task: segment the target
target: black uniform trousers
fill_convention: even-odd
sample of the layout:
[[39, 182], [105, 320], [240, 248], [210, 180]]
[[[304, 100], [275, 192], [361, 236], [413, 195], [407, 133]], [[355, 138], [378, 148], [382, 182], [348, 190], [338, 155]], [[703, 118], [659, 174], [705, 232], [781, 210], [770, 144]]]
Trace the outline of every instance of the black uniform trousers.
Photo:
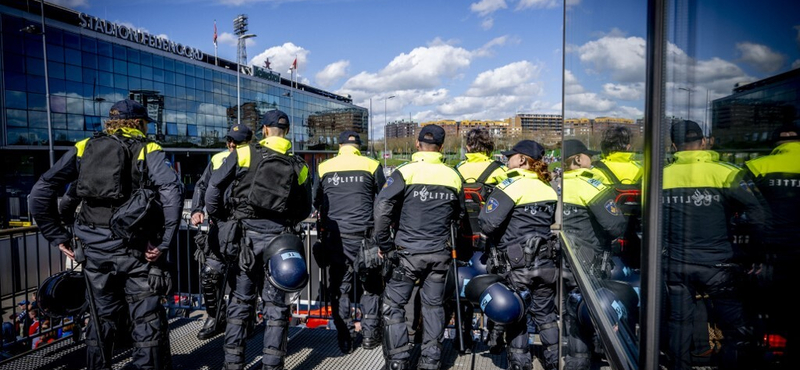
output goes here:
[[245, 365], [245, 352], [247, 332], [247, 322], [256, 320], [254, 316], [257, 300], [257, 288], [262, 286], [261, 297], [264, 302], [264, 318], [266, 322], [264, 334], [262, 364], [269, 366], [277, 366], [282, 364], [287, 350], [287, 340], [290, 310], [287, 300], [287, 293], [274, 287], [266, 278], [264, 249], [279, 233], [263, 233], [247, 229], [246, 235], [252, 242], [255, 259], [255, 265], [248, 271], [244, 271], [235, 263], [230, 264], [228, 280], [231, 286], [232, 296], [227, 311], [227, 324], [225, 333], [224, 350], [226, 369], [243, 369]]
[[[75, 235], [83, 241], [86, 260], [84, 271], [90, 283], [89, 288], [93, 294], [99, 323], [91, 321], [87, 327], [87, 368], [91, 370], [98, 369], [111, 369], [112, 350], [120, 315], [128, 313], [131, 324], [131, 337], [133, 341], [132, 359], [131, 364], [138, 369], [171, 369], [171, 358], [168, 327], [166, 312], [160, 301], [161, 297], [152, 292], [148, 284], [149, 266], [143, 255], [144, 245], [129, 248], [122, 240], [114, 238], [109, 229], [75, 224]], [[94, 326], [99, 324], [101, 338], [97, 338], [97, 331]], [[103, 363], [101, 349], [104, 353], [107, 363]], [[167, 258], [165, 254], [159, 258]]]
[[691, 349], [696, 298], [698, 293], [707, 293], [711, 301], [715, 317], [724, 337], [723, 341], [720, 368], [724, 369], [739, 368], [746, 368], [743, 362], [736, 364], [736, 343], [744, 339], [742, 329], [745, 325], [742, 304], [736, 288], [737, 274], [741, 273], [741, 268], [735, 264], [705, 265], [690, 264], [666, 259], [667, 269], [666, 282], [669, 302], [668, 331], [668, 351], [674, 362], [672, 370], [691, 369]]
[[355, 284], [361, 283], [363, 291], [359, 301], [361, 308], [361, 333], [366, 338], [375, 338], [380, 324], [379, 308], [380, 296], [383, 290], [383, 282], [380, 276], [372, 276], [364, 282], [354, 280], [354, 262], [364, 240], [363, 235], [330, 233], [325, 239], [328, 249], [333, 253], [330, 268], [329, 288], [333, 288], [331, 294], [333, 306], [334, 324], [341, 335], [346, 332], [353, 336], [355, 328], [350, 309], [352, 301]]
[[399, 261], [391, 277], [387, 282], [383, 297], [381, 313], [384, 327], [383, 343], [384, 355], [387, 362], [391, 360], [408, 361], [410, 357], [410, 348], [408, 334], [408, 328], [405, 322], [406, 318], [405, 306], [410, 300], [416, 279], [421, 281], [420, 295], [422, 307], [423, 329], [421, 356], [433, 362], [439, 362], [441, 358], [441, 344], [444, 332], [445, 320], [443, 304], [444, 298], [445, 276], [452, 263], [450, 253], [447, 249], [431, 253], [410, 254], [398, 251]]
[[[525, 267], [514, 269], [507, 273], [506, 279], [511, 283], [511, 288], [517, 290], [527, 289], [531, 296], [531, 303], [528, 309], [528, 314], [532, 315], [535, 324], [544, 350], [543, 364], [545, 369], [558, 369], [558, 338], [559, 334], [556, 298], [558, 269], [554, 260], [537, 258], [531, 267]], [[509, 365], [517, 364], [523, 369], [532, 369], [532, 360], [529, 349], [527, 319], [524, 318], [520, 321], [505, 325], [507, 342], [507, 353]]]

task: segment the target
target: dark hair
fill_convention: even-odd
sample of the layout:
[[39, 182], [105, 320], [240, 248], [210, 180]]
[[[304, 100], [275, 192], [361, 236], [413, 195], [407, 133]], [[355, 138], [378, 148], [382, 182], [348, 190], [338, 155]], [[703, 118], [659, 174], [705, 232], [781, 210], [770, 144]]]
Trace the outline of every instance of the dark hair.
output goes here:
[[523, 154], [518, 154], [521, 155], [525, 162], [529, 167], [531, 171], [536, 173], [539, 179], [547, 183], [549, 183], [552, 179], [551, 174], [548, 169], [548, 164], [541, 160], [537, 160]]
[[[441, 147], [441, 146], [436, 144], [419, 141], [420, 148], [421, 148], [426, 151], [439, 151]], [[423, 136], [424, 139], [428, 140], [432, 140], [434, 139], [434, 135], [430, 133], [428, 133]]]
[[467, 132], [466, 137], [466, 142], [469, 152], [491, 154], [494, 150], [495, 146], [488, 129], [481, 127], [474, 128]]
[[604, 156], [616, 152], [628, 151], [628, 146], [631, 142], [632, 132], [628, 127], [618, 125], [610, 127], [603, 131], [601, 142], [601, 151]]

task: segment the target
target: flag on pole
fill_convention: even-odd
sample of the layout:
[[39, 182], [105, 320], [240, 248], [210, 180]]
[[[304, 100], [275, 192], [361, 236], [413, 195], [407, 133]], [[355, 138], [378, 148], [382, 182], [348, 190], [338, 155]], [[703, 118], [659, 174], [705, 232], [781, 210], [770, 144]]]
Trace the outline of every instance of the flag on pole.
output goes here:
[[296, 70], [297, 68], [297, 57], [296, 57], [290, 68], [290, 70]]
[[214, 29], [213, 42], [216, 48], [217, 44], [217, 30], [216, 19], [214, 22]]

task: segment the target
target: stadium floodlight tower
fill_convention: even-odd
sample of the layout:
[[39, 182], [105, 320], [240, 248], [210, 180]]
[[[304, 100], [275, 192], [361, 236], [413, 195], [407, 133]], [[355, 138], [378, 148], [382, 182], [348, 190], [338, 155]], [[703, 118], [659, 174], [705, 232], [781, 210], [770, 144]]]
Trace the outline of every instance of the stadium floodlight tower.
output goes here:
[[242, 66], [241, 68], [242, 63], [247, 63], [247, 56], [245, 43], [247, 38], [257, 37], [255, 34], [247, 34], [248, 26], [248, 17], [244, 14], [240, 14], [235, 18], [233, 23], [234, 27], [234, 32], [237, 36], [238, 41], [237, 48], [238, 46], [237, 61], [237, 124], [241, 124], [241, 107], [240, 84], [240, 77]]

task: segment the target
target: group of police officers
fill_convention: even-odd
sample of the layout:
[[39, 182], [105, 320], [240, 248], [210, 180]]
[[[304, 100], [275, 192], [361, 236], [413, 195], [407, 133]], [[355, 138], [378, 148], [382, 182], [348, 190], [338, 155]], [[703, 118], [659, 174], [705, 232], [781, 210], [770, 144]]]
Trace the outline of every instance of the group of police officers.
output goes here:
[[[319, 244], [313, 247], [319, 267], [327, 267], [339, 348], [349, 354], [359, 344], [368, 350], [382, 346], [387, 370], [410, 369], [411, 348], [405, 308], [418, 286], [423, 334], [417, 369], [440, 369], [444, 331], [453, 311], [444, 309], [455, 300], [446, 291], [446, 280], [475, 255], [486, 255], [486, 273], [500, 276], [486, 281], [462, 311], [471, 318], [475, 304], [488, 314], [503, 302], [521, 302], [519, 318], [495, 322], [488, 344], [499, 350], [505, 340], [509, 370], [532, 369], [526, 316], [530, 315], [543, 345], [542, 365], [546, 369], [558, 369], [559, 324], [557, 295], [560, 245], [553, 235], [558, 201], [540, 143], [524, 139], [504, 153], [505, 165], [489, 157], [495, 148], [486, 129], [475, 129], [466, 134], [467, 159], [454, 168], [445, 164], [442, 153], [445, 131], [433, 124], [421, 128], [411, 161], [396, 168], [387, 179], [379, 162], [361, 154], [360, 134], [350, 131], [340, 133], [338, 155], [319, 164], [312, 180], [307, 164], [291, 151], [289, 116], [278, 110], [267, 112], [261, 122], [263, 140], [252, 144], [253, 132], [245, 125], [233, 125], [227, 135], [227, 149], [213, 156], [194, 191], [190, 223], [195, 227], [208, 221], [209, 229], [196, 237], [207, 317], [197, 337], [205, 340], [224, 332], [225, 369], [244, 369], [246, 339], [253, 334], [256, 309], [265, 313], [262, 369], [284, 369], [291, 302], [307, 281], [305, 253], [296, 227], [316, 209]], [[77, 143], [33, 186], [30, 209], [45, 238], [70, 258], [82, 263], [94, 312], [87, 331], [87, 368], [109, 370], [115, 332], [129, 329], [133, 340], [132, 365], [142, 369], [171, 368], [167, 322], [160, 298], [170, 290], [170, 276], [163, 263], [180, 220], [183, 187], [159, 145], [144, 139], [150, 119], [144, 107], [129, 99], [114, 104], [103, 132]], [[726, 337], [721, 367], [743, 367], [741, 346], [752, 336], [734, 283], [741, 264], [731, 239], [730, 216], [738, 210], [758, 234], [764, 249], [749, 253], [758, 256], [753, 274], [769, 274], [767, 290], [786, 289], [794, 280], [790, 271], [797, 259], [798, 241], [783, 230], [799, 225], [795, 210], [800, 182], [800, 140], [796, 126], [784, 125], [773, 136], [778, 146], [771, 155], [748, 162], [745, 170], [722, 162], [710, 148], [713, 141], [693, 121], [682, 121], [672, 126], [675, 161], [664, 169], [666, 292], [669, 304], [667, 353], [675, 369], [691, 367], [693, 301], [705, 293], [719, 312], [716, 319]], [[563, 144], [563, 226], [581, 264], [588, 266], [610, 298], [623, 302], [621, 324], [634, 327], [638, 307], [637, 283], [619, 276], [638, 269], [638, 200], [642, 169], [631, 150], [631, 131], [617, 126], [603, 133], [601, 161], [591, 162], [596, 153], [575, 139]], [[567, 266], [564, 273], [568, 294], [564, 301], [565, 369], [590, 369], [594, 337], [582, 314], [582, 295]], [[351, 304], [360, 284], [361, 337], [359, 342]], [[80, 207], [59, 207], [55, 200], [66, 188], [68, 199], [80, 199]], [[128, 315], [131, 328], [117, 328], [120, 315]], [[457, 335], [471, 339], [469, 318]], [[465, 196], [478, 184], [480, 197]], [[787, 335], [791, 347], [796, 328], [791, 326]], [[223, 300], [225, 287], [231, 287], [230, 300]], [[776, 316], [790, 314], [774, 306]], [[517, 298], [500, 300], [505, 291]], [[68, 216], [78, 209], [73, 225]]]

